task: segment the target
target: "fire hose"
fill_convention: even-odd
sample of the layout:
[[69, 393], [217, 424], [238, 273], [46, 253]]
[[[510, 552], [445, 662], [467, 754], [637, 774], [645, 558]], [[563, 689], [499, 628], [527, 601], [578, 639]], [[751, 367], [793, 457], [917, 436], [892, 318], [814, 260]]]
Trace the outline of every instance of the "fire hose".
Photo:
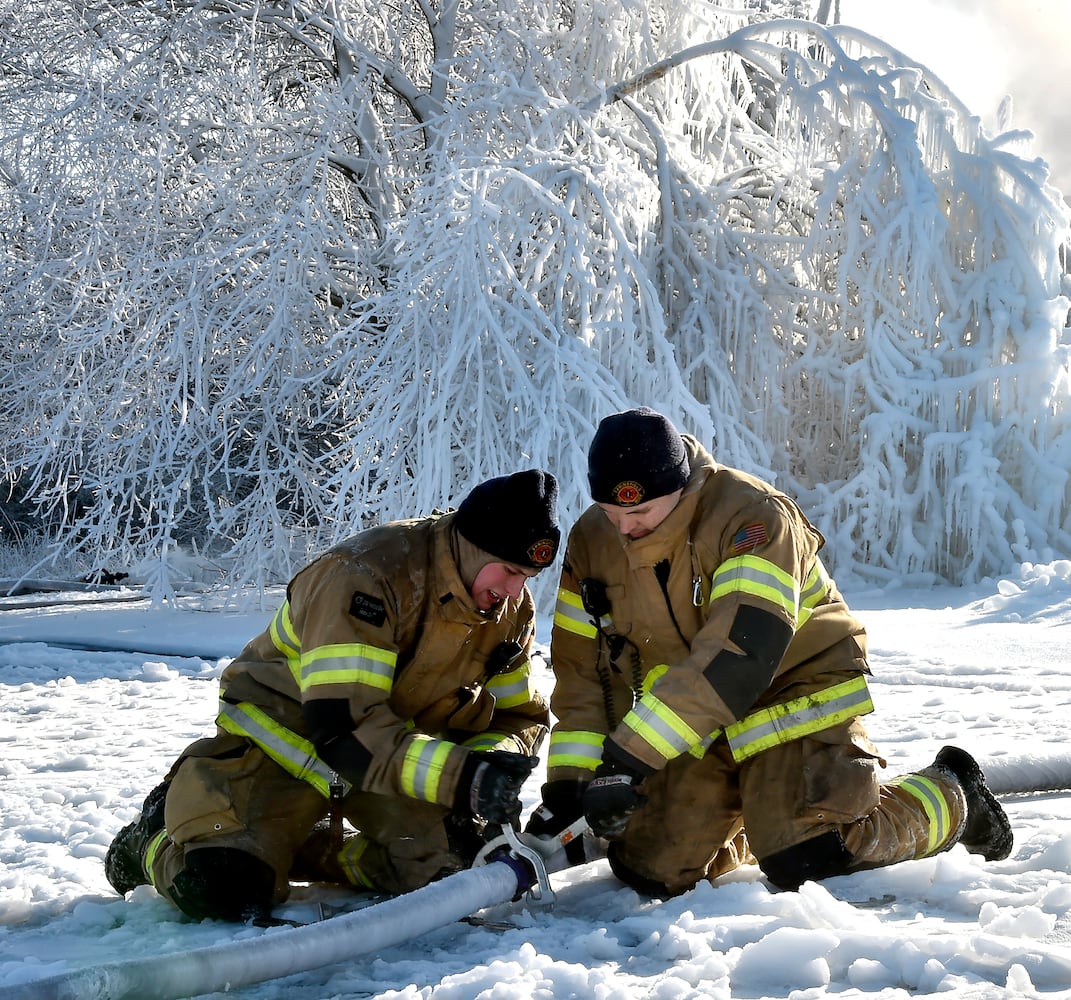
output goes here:
[[234, 989], [250, 984], [286, 977], [396, 945], [470, 915], [486, 907], [525, 897], [531, 907], [550, 908], [554, 901], [544, 858], [552, 856], [573, 835], [567, 832], [547, 846], [532, 847], [532, 837], [522, 841], [510, 826], [503, 826], [503, 834], [483, 847], [474, 867], [445, 877], [427, 886], [359, 910], [300, 927], [274, 928], [259, 937], [161, 956], [154, 955], [79, 969], [5, 988], [4, 1000], [171, 1000]]
[[[301, 927], [273, 929], [262, 937], [160, 956], [149, 956], [79, 969], [7, 987], [4, 1000], [175, 1000], [290, 976], [400, 944], [486, 908], [526, 896], [529, 906], [550, 909], [555, 901], [547, 872], [566, 867], [565, 846], [587, 830], [583, 817], [555, 838], [519, 837], [509, 825], [482, 849], [473, 867], [413, 891], [365, 908]], [[997, 796], [1071, 789], [1071, 756], [1043, 757], [1031, 754], [980, 761], [989, 786]]]

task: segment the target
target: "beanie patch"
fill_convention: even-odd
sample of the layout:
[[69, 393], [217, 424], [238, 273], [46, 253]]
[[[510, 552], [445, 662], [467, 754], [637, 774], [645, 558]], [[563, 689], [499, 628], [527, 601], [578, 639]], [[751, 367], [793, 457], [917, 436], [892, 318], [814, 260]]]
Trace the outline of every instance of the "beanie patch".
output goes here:
[[544, 567], [548, 565], [553, 561], [556, 550], [556, 542], [549, 538], [544, 538], [534, 543], [528, 548], [527, 552], [532, 565], [540, 567]]
[[468, 541], [497, 560], [540, 571], [554, 561], [560, 541], [560, 531], [557, 520], [558, 485], [553, 475], [538, 468], [504, 477], [488, 480], [476, 486], [462, 502], [455, 515], [455, 527]]
[[634, 506], [642, 502], [645, 492], [641, 484], [633, 480], [629, 480], [617, 484], [612, 491], [614, 503], [621, 506]]
[[601, 421], [590, 446], [588, 457], [588, 473], [590, 492], [595, 502], [630, 507], [674, 493], [686, 485], [691, 471], [683, 439], [675, 427], [665, 416], [650, 408], [644, 407], [612, 414]]

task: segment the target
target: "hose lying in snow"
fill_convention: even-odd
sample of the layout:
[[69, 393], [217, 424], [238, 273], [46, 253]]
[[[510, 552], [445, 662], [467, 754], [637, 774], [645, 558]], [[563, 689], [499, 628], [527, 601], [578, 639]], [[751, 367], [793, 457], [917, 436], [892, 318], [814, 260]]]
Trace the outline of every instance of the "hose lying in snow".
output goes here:
[[[257, 938], [163, 956], [151, 956], [82, 969], [6, 988], [4, 1000], [169, 1000], [225, 990], [293, 975], [405, 942], [485, 908], [514, 899], [520, 891], [533, 888], [531, 874], [513, 857], [480, 865], [379, 904], [303, 927], [276, 930]], [[979, 761], [991, 790], [998, 795], [1071, 789], [1071, 754], [1055, 757], [1030, 754]], [[547, 868], [556, 871], [552, 849], [562, 848], [584, 825], [582, 818], [560, 835], [560, 844], [547, 844]]]
[[273, 930], [259, 937], [161, 956], [149, 956], [77, 970], [5, 988], [3, 995], [6, 1000], [167, 1000], [229, 990], [255, 983], [285, 977], [402, 943], [472, 914], [485, 907], [512, 900], [528, 884], [523, 872], [509, 861], [496, 861], [446, 877], [422, 888], [366, 908], [303, 927]]
[[1056, 756], [1026, 754], [1013, 757], [1001, 757], [986, 759], [979, 759], [978, 763], [986, 777], [986, 783], [994, 794], [1001, 795], [1062, 790], [1071, 789], [1071, 754]]

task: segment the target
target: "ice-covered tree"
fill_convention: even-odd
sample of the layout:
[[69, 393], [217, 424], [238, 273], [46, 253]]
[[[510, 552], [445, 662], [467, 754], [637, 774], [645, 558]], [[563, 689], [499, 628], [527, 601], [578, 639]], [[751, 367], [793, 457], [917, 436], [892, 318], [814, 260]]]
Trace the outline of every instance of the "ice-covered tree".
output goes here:
[[212, 555], [231, 581], [262, 583], [285, 577], [294, 560], [365, 523], [455, 504], [477, 479], [539, 464], [560, 475], [567, 524], [585, 505], [585, 447], [601, 415], [631, 404], [655, 404], [711, 445], [720, 460], [764, 474], [797, 496], [830, 540], [828, 562], [844, 577], [972, 580], [1071, 550], [1068, 291], [1060, 254], [1068, 239], [1068, 213], [1024, 135], [1007, 127], [993, 137], [931, 73], [861, 32], [769, 15], [806, 13], [807, 4], [763, 3], [734, 12], [691, 0], [656, 3], [438, 3], [148, 2], [120, 5], [29, 0], [7, 8], [0, 45], [0, 235], [4, 468], [54, 525], [59, 551], [82, 550], [95, 568], [139, 564], [164, 593], [174, 580], [176, 550]]

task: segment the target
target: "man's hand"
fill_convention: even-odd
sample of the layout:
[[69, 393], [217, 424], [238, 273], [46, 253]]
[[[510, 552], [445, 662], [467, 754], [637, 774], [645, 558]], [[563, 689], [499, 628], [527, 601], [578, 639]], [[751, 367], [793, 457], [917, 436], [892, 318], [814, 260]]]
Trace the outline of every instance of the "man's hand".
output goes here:
[[613, 839], [622, 835], [632, 814], [646, 803], [647, 798], [638, 792], [636, 786], [642, 779], [615, 761], [604, 761], [595, 772], [595, 776], [585, 789], [582, 800], [584, 813], [592, 830], [597, 836]]
[[538, 757], [502, 751], [481, 752], [470, 751], [463, 766], [455, 798], [455, 810], [481, 817], [489, 823], [499, 824], [516, 823], [521, 815], [520, 789], [525, 781], [539, 761]]
[[[585, 783], [577, 780], [565, 779], [545, 783], [541, 790], [542, 801], [530, 818], [524, 831], [543, 838], [556, 838], [584, 814], [582, 801]], [[586, 861], [583, 838], [575, 835], [563, 848], [568, 864], [580, 864]]]

